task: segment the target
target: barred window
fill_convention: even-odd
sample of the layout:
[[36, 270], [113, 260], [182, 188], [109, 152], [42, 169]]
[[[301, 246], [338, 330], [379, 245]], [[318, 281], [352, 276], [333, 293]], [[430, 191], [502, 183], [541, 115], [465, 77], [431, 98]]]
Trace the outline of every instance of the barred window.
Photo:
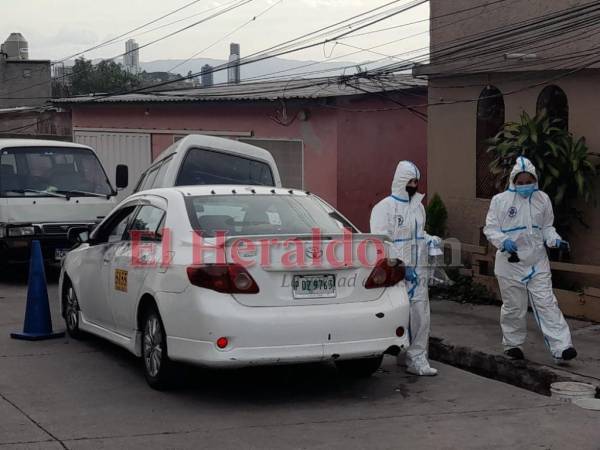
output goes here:
[[496, 135], [501, 129], [505, 121], [505, 107], [503, 97], [501, 91], [493, 86], [487, 86], [481, 93], [477, 104], [476, 147], [476, 194], [477, 198], [490, 198], [498, 192], [495, 183], [494, 177], [490, 171], [489, 166], [493, 158], [487, 151], [488, 146], [489, 148], [488, 140]]
[[567, 96], [561, 88], [555, 85], [551, 85], [545, 87], [540, 93], [537, 100], [537, 114], [544, 112], [552, 120], [556, 120], [555, 125], [568, 131], [569, 123], [569, 109]]

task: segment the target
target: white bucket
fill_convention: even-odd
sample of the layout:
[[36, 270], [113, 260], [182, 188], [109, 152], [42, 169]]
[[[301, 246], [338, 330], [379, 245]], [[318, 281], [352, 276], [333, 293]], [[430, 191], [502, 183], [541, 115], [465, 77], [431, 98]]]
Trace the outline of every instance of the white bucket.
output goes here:
[[551, 385], [551, 396], [559, 401], [568, 402], [572, 402], [573, 400], [587, 398], [595, 398], [596, 387], [590, 384], [578, 382], [558, 382]]

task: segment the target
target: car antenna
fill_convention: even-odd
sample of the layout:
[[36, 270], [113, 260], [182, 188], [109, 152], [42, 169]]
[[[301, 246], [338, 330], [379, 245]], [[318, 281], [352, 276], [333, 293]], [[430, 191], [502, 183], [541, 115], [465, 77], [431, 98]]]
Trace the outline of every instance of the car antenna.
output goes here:
[[256, 190], [255, 189], [251, 189], [251, 193], [254, 194], [256, 194]]
[[272, 189], [271, 192], [273, 194], [277, 193], [276, 192], [275, 189]]
[[288, 190], [289, 194], [292, 194], [293, 196], [294, 192], [293, 190], [289, 190], [289, 192]]
[[216, 195], [216, 192], [213, 190], [211, 190], [211, 194], [214, 195]]
[[237, 193], [235, 189], [232, 189], [232, 193], [235, 194]]

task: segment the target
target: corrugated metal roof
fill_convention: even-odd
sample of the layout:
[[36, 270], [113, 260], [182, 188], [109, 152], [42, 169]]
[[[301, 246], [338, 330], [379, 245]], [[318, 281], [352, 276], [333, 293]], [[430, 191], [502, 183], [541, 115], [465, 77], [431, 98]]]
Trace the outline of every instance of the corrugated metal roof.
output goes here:
[[57, 104], [109, 103], [181, 102], [218, 101], [248, 101], [263, 100], [272, 101], [280, 99], [312, 99], [330, 97], [335, 97], [373, 93], [426, 88], [427, 82], [414, 78], [410, 75], [395, 75], [376, 79], [370, 79], [351, 77], [337, 77], [302, 79], [292, 79], [280, 81], [247, 82], [235, 85], [222, 85], [205, 88], [199, 88], [171, 91], [166, 91], [117, 95], [99, 94], [88, 96], [64, 98], [51, 101]]

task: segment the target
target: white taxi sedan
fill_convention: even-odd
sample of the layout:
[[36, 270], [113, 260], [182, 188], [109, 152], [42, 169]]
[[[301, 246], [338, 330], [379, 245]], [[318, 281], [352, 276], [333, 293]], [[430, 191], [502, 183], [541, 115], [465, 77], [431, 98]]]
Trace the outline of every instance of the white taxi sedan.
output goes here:
[[88, 235], [84, 232], [71, 238], [79, 243], [63, 260], [59, 289], [68, 334], [76, 339], [84, 331], [100, 336], [126, 348], [143, 359], [146, 379], [153, 388], [166, 388], [172, 375], [174, 362], [185, 362], [211, 367], [232, 367], [324, 361], [334, 361], [340, 371], [357, 376], [367, 376], [378, 370], [384, 353], [397, 354], [408, 346], [409, 305], [404, 284], [404, 267], [396, 261], [385, 258], [387, 250], [380, 237], [360, 233], [342, 215], [316, 196], [302, 191], [256, 186], [193, 186], [144, 191], [128, 197]]

